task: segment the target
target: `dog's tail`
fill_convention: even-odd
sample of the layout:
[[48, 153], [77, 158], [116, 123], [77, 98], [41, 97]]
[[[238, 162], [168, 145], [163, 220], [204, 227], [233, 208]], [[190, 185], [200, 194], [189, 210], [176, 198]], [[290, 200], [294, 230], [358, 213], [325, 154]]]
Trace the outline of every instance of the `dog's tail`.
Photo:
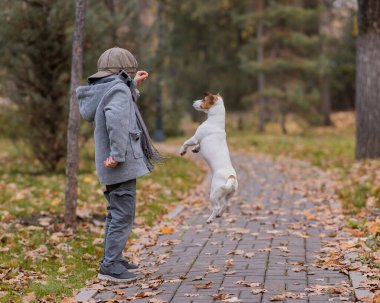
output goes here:
[[223, 191], [227, 192], [225, 193], [230, 193], [236, 191], [237, 189], [237, 181], [236, 176], [232, 175], [230, 175], [227, 180], [226, 184], [221, 187]]

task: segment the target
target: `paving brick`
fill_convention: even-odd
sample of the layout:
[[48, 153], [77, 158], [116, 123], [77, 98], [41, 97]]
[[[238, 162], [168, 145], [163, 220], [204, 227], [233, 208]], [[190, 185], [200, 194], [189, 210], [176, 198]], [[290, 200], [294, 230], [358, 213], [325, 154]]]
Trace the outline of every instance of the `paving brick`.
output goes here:
[[[317, 284], [338, 283], [350, 280], [344, 275], [336, 272], [324, 270], [310, 266], [309, 270], [315, 275], [308, 275], [304, 272], [295, 272], [290, 269], [299, 266], [288, 263], [297, 262], [313, 263], [322, 245], [320, 235], [324, 230], [317, 221], [310, 221], [307, 230], [309, 238], [304, 239], [289, 232], [289, 225], [307, 221], [301, 212], [305, 209], [310, 213], [318, 213], [311, 198], [305, 201], [301, 188], [299, 193], [292, 192], [292, 185], [288, 182], [293, 182], [286, 171], [279, 171], [271, 160], [261, 160], [248, 156], [238, 155], [234, 157], [239, 178], [239, 195], [226, 213], [209, 226], [205, 222], [210, 213], [209, 204], [203, 209], [196, 209], [191, 216], [184, 217], [184, 228], [179, 228], [175, 234], [159, 236], [159, 243], [171, 239], [181, 239], [180, 244], [167, 247], [153, 247], [153, 259], [163, 253], [169, 253], [169, 257], [153, 276], [162, 275], [162, 279], [177, 279], [181, 276], [187, 276], [187, 279], [172, 283], [165, 283], [156, 291], [162, 291], [158, 297], [171, 303], [213, 303], [211, 295], [217, 293], [219, 288], [224, 287], [221, 291], [239, 297], [241, 303], [269, 303], [272, 296], [280, 294], [285, 290], [297, 293], [303, 292], [306, 287]], [[265, 294], [253, 295], [250, 287], [234, 284], [240, 280], [259, 283], [269, 291]], [[307, 299], [286, 299], [285, 303], [317, 303], [328, 302], [329, 295], [311, 296]], [[228, 253], [237, 249], [256, 253], [250, 259], [240, 255], [229, 255]], [[253, 211], [253, 215], [241, 215], [242, 205], [261, 205], [263, 209], [243, 208], [247, 211]], [[94, 297], [108, 299], [113, 298], [115, 294], [109, 291], [102, 291]], [[196, 289], [192, 284], [203, 284], [209, 281], [213, 282], [210, 289]], [[234, 259], [233, 266], [227, 270], [236, 274], [226, 275], [225, 261], [229, 259]], [[219, 273], [207, 273], [210, 264], [220, 269]], [[140, 290], [135, 286], [131, 286], [125, 290], [130, 295]], [[234, 228], [246, 228], [248, 233], [234, 234]], [[287, 246], [289, 253], [279, 250], [278, 246]], [[197, 293], [199, 297], [185, 297], [186, 293], [193, 294]], [[191, 281], [198, 276], [205, 277], [200, 281]], [[135, 302], [149, 302], [148, 297]], [[149, 269], [149, 260], [145, 261]], [[334, 302], [339, 302], [338, 298], [334, 298]], [[145, 254], [146, 258], [150, 258], [149, 254]], [[235, 221], [228, 220], [236, 217]], [[280, 232], [268, 233], [275, 230]]]

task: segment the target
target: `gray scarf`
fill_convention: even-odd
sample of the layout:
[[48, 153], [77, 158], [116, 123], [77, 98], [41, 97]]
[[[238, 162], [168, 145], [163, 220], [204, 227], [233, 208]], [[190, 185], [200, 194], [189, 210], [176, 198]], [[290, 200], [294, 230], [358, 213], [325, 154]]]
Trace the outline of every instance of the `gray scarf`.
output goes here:
[[125, 71], [121, 71], [119, 74], [130, 88], [133, 99], [133, 103], [137, 119], [137, 123], [139, 127], [142, 132], [141, 141], [141, 145], [145, 156], [147, 161], [148, 168], [152, 171], [154, 168], [154, 164], [158, 163], [162, 163], [164, 159], [160, 154], [156, 148], [154, 147], [153, 143], [146, 126], [138, 108], [136, 101], [139, 96], [139, 92], [135, 86], [135, 82], [131, 78]]
[[[145, 157], [148, 168], [151, 172], [154, 168], [154, 164], [158, 163], [162, 163], [165, 158], [162, 156], [160, 154], [153, 144], [146, 126], [141, 115], [136, 102], [139, 96], [139, 92], [135, 86], [135, 82], [131, 78], [129, 74], [125, 71], [120, 71], [119, 76], [130, 88], [133, 99], [133, 103], [139, 128], [142, 132], [141, 139], [141, 144]], [[89, 79], [89, 85], [107, 82], [114, 80], [118, 75], [112, 75], [99, 79]]]

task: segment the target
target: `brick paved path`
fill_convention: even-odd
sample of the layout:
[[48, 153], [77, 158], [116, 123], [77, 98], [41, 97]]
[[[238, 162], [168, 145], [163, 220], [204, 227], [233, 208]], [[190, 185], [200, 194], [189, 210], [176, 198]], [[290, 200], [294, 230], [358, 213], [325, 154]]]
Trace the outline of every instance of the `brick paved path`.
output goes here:
[[[295, 189], [294, 176], [290, 175], [269, 158], [239, 155], [232, 158], [238, 172], [239, 182], [239, 195], [235, 200], [228, 213], [210, 225], [204, 224], [210, 212], [207, 204], [205, 209], [194, 211], [193, 215], [187, 218], [184, 225], [175, 234], [160, 236], [160, 244], [172, 238], [181, 240], [178, 245], [154, 247], [150, 255], [156, 257], [160, 254], [170, 253], [170, 255], [153, 275], [157, 276], [161, 275], [165, 281], [157, 290], [143, 289], [135, 285], [123, 288], [128, 296], [143, 291], [163, 291], [155, 297], [171, 303], [214, 302], [211, 296], [219, 292], [230, 294], [230, 298], [236, 297], [247, 303], [270, 302], [271, 297], [287, 292], [295, 294], [306, 293], [304, 288], [316, 285], [338, 285], [349, 282], [347, 276], [337, 272], [320, 269], [312, 265], [321, 246], [321, 235], [325, 236], [322, 224], [314, 220], [318, 207], [329, 207], [318, 201], [312, 201], [303, 197], [302, 188]], [[342, 302], [347, 299], [334, 295], [314, 295], [299, 299], [288, 298], [281, 302]], [[104, 291], [94, 296], [97, 301], [116, 296], [110, 291]], [[262, 286], [248, 287], [234, 283], [238, 281], [244, 281], [262, 283]], [[212, 281], [210, 289], [197, 289], [193, 284], [204, 284]], [[265, 288], [267, 292], [254, 295], [252, 289]], [[138, 302], [148, 302], [151, 297], [134, 300]], [[200, 275], [204, 279], [197, 281], [192, 281]], [[306, 179], [314, 176], [305, 174]]]

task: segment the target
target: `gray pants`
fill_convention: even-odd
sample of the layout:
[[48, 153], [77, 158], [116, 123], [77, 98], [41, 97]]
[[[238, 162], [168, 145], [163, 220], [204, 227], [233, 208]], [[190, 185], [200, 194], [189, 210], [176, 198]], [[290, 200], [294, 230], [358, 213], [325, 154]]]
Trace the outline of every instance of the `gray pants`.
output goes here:
[[135, 217], [136, 201], [136, 179], [135, 179], [124, 182], [106, 186], [106, 190], [104, 191], [104, 195], [108, 203], [107, 208], [108, 214], [107, 212], [105, 231], [104, 248], [103, 265], [107, 266], [118, 261], [122, 258], [122, 252], [125, 246], [132, 228], [133, 222]]

